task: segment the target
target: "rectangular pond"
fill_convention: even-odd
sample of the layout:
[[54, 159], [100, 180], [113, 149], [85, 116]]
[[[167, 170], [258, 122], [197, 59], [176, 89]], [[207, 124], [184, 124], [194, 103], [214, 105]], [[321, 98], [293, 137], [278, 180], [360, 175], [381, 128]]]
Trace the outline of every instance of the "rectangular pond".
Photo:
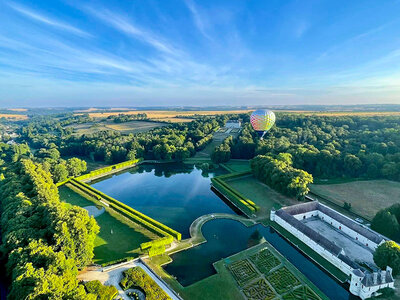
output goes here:
[[172, 228], [180, 232], [183, 238], [189, 238], [189, 228], [192, 222], [197, 218], [203, 215], [211, 213], [236, 213], [210, 189], [210, 178], [214, 176], [223, 174], [224, 170], [217, 170], [213, 172], [204, 172], [191, 165], [172, 163], [165, 163], [163, 164], [144, 164], [134, 168], [124, 173], [120, 173], [91, 184], [95, 188], [105, 193], [127, 205]]

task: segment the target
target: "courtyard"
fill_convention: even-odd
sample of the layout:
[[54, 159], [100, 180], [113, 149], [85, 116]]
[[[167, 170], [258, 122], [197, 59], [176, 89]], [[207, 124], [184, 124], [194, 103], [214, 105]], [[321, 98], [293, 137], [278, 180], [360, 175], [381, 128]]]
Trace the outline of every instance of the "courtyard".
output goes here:
[[346, 255], [355, 262], [366, 263], [370, 264], [375, 265], [373, 258], [373, 252], [367, 247], [358, 242], [319, 218], [317, 217], [311, 217], [301, 221], [306, 225], [340, 247], [344, 250]]

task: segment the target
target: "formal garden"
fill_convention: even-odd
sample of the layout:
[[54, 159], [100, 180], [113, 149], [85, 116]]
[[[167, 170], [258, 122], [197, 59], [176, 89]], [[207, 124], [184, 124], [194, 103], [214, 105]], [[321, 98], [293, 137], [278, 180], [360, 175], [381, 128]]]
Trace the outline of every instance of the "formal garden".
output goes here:
[[234, 279], [239, 289], [244, 297], [249, 300], [259, 300], [281, 298], [290, 300], [299, 299], [309, 299], [316, 300], [327, 299], [325, 295], [318, 290], [309, 280], [268, 243], [263, 244], [253, 247], [230, 257], [224, 260], [226, 268]]

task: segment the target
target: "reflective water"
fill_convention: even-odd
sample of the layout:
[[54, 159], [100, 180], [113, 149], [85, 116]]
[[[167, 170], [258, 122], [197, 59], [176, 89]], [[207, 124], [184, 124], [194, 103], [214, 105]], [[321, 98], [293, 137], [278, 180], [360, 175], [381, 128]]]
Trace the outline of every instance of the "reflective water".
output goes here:
[[128, 172], [121, 173], [92, 184], [93, 187], [101, 191], [182, 233], [183, 238], [189, 238], [189, 228], [192, 222], [201, 215], [212, 213], [233, 213], [235, 212], [215, 194], [210, 189], [210, 178], [216, 175], [221, 175], [223, 171], [219, 170], [214, 172], [206, 173], [192, 166], [173, 163], [175, 164], [150, 164], [142, 165], [133, 169]]

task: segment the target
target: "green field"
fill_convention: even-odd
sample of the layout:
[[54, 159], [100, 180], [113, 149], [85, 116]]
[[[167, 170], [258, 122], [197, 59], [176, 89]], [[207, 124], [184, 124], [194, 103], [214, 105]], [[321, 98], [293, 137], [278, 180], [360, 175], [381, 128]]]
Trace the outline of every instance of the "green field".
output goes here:
[[250, 162], [247, 160], [231, 160], [221, 165], [224, 167], [229, 171], [232, 172], [240, 172], [251, 171]]
[[[151, 234], [136, 224], [123, 218], [111, 210], [107, 209], [104, 213], [95, 219], [100, 227], [100, 232], [95, 239], [94, 258], [94, 263], [102, 264], [129, 257], [138, 257], [139, 249], [141, 243], [150, 241]], [[96, 204], [66, 186], [61, 186], [59, 189], [60, 199], [68, 203], [82, 207], [94, 205]]]
[[246, 176], [232, 179], [225, 182], [235, 189], [240, 193], [252, 201], [261, 208], [256, 213], [257, 216], [261, 216], [269, 219], [269, 213], [272, 208], [279, 209], [280, 207], [294, 204], [299, 203], [295, 200], [287, 197], [275, 191], [262, 183], [252, 176]]
[[328, 200], [333, 202], [338, 205], [343, 206], [344, 202], [349, 202], [352, 206], [351, 210], [360, 215], [368, 219], [372, 219], [379, 210], [387, 207], [395, 203], [399, 203], [400, 195], [400, 182], [396, 182], [387, 180], [370, 180], [368, 181], [357, 181], [335, 184], [313, 184], [311, 187], [311, 192]]
[[104, 121], [81, 123], [83, 124], [73, 124], [66, 127], [74, 127], [75, 135], [92, 134], [101, 131], [109, 130], [118, 131], [124, 134], [137, 133], [146, 132], [150, 130], [159, 127], [166, 126], [169, 124], [159, 122], [145, 121], [133, 121], [122, 123], [116, 123], [111, 120], [102, 120]]

